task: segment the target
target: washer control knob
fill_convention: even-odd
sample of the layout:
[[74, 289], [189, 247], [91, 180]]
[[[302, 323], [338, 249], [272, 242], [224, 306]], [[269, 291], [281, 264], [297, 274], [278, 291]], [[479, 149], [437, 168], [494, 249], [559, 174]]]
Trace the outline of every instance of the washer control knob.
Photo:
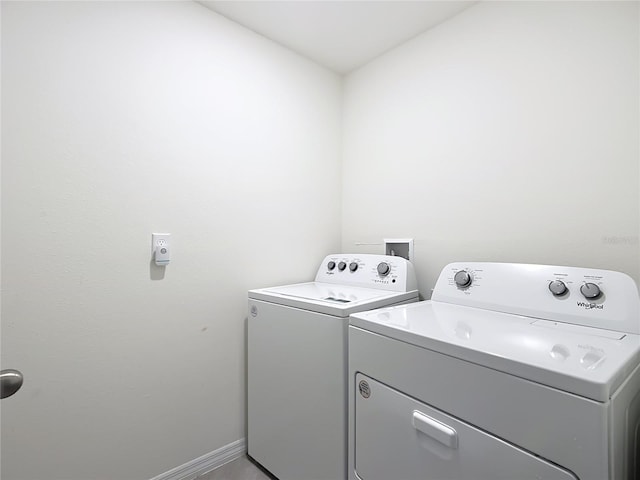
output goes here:
[[334, 270], [336, 265], [337, 264], [333, 261], [329, 261], [327, 265], [327, 269], [330, 271]]
[[377, 271], [380, 276], [385, 276], [389, 274], [391, 269], [388, 263], [384, 262], [380, 262], [377, 267]]
[[597, 284], [591, 283], [586, 283], [581, 286], [580, 291], [586, 299], [595, 299], [601, 295], [601, 291]]
[[472, 283], [472, 277], [469, 272], [463, 270], [459, 270], [454, 276], [454, 281], [456, 285], [460, 288], [464, 288], [469, 287]]
[[338, 268], [340, 271], [344, 271], [346, 267], [346, 263], [342, 261], [340, 263], [339, 261]]
[[356, 262], [352, 262], [349, 264], [349, 268], [351, 272], [355, 272], [358, 268], [358, 264]]
[[552, 292], [554, 296], [560, 296], [564, 295], [567, 291], [568, 290], [566, 285], [563, 281], [557, 280], [550, 282], [548, 287], [551, 292]]

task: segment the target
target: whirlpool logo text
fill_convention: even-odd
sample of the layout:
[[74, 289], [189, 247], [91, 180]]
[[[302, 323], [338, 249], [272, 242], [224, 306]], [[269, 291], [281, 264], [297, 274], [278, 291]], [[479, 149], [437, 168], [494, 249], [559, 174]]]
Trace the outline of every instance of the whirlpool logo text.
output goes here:
[[585, 302], [577, 302], [577, 305], [588, 310], [595, 309], [599, 310], [603, 310], [604, 306], [603, 304], [601, 305]]

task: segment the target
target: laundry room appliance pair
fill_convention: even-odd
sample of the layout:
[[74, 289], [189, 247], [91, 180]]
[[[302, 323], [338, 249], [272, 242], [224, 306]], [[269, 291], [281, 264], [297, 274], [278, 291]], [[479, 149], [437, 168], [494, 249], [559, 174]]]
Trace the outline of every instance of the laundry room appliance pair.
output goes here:
[[430, 301], [351, 315], [349, 330], [349, 455], [348, 476], [350, 480], [631, 480], [640, 478], [640, 301], [634, 280], [622, 273], [593, 269], [550, 266], [470, 262], [449, 264], [440, 274]]
[[347, 409], [348, 319], [350, 314], [387, 306], [404, 304], [419, 301], [413, 265], [402, 257], [381, 255], [328, 255], [320, 266], [313, 282], [254, 290], [249, 291], [248, 344], [248, 454], [280, 480], [343, 480], [347, 472]]

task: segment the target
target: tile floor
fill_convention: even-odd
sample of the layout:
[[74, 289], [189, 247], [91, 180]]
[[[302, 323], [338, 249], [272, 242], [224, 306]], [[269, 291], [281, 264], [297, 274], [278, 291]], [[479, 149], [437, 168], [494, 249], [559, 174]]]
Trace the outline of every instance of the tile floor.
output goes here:
[[225, 464], [213, 471], [198, 477], [194, 480], [277, 480], [277, 479], [259, 467], [245, 455], [231, 462]]

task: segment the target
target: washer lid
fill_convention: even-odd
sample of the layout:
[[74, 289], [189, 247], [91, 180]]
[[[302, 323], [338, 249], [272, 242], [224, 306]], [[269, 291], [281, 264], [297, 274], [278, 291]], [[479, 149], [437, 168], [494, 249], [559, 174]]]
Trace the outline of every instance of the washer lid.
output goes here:
[[249, 298], [267, 301], [272, 303], [309, 310], [334, 316], [347, 317], [352, 313], [391, 305], [412, 299], [417, 300], [418, 294], [417, 290], [406, 292], [394, 292], [343, 285], [318, 282], [307, 282], [309, 283], [296, 284], [253, 290], [249, 290]]
[[602, 402], [607, 401], [628, 375], [640, 362], [640, 336], [632, 334], [539, 319], [432, 301], [427, 301], [369, 312], [358, 313], [350, 316], [350, 324], [370, 331], [536, 382]]

